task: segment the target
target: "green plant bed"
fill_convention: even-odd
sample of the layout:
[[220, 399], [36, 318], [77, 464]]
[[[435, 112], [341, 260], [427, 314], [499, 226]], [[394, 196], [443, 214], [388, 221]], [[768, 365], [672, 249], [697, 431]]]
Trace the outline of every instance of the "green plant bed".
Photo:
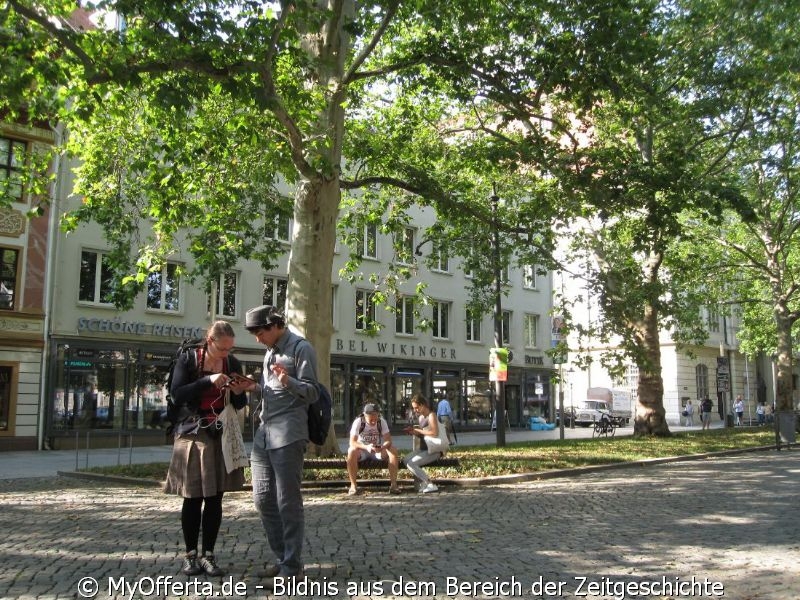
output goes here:
[[[461, 467], [433, 468], [427, 470], [433, 478], [470, 478], [535, 472], [679, 456], [774, 445], [775, 441], [774, 431], [767, 427], [684, 432], [667, 437], [635, 437], [595, 438], [511, 443], [502, 448], [484, 445], [478, 446], [458, 446], [451, 454], [459, 458]], [[89, 472], [101, 473], [159, 480], [165, 479], [169, 463], [156, 463], [90, 468]], [[347, 477], [344, 469], [304, 470], [304, 481], [342, 480]], [[386, 479], [387, 470], [361, 470], [358, 479]], [[411, 479], [410, 472], [401, 468], [399, 478]], [[246, 481], [250, 481], [250, 469], [245, 469]]]

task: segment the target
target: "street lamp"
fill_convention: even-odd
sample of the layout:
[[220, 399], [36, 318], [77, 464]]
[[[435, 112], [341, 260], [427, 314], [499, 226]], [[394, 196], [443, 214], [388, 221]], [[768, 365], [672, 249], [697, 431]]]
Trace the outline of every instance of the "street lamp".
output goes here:
[[[499, 200], [494, 183], [491, 199], [491, 208], [493, 239], [494, 300], [494, 336], [495, 348], [503, 348], [502, 323], [501, 282], [501, 268], [499, 238], [499, 231], [497, 219], [497, 212]], [[495, 407], [496, 441], [497, 447], [504, 447], [506, 442], [505, 437], [505, 405], [504, 382], [497, 378], [495, 382]]]

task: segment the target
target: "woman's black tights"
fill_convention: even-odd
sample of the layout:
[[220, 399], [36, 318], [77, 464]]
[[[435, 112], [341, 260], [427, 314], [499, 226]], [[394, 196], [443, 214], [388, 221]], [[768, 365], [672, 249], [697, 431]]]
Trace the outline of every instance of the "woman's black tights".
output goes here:
[[223, 492], [215, 496], [202, 498], [184, 498], [181, 516], [182, 529], [187, 553], [197, 549], [200, 532], [202, 527], [202, 553], [213, 553], [222, 518], [222, 504]]

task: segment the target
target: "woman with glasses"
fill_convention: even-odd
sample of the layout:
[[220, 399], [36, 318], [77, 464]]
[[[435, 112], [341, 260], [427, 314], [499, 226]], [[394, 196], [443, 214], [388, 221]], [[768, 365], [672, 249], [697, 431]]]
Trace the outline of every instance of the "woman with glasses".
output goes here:
[[[244, 480], [243, 468], [227, 473], [222, 453], [220, 412], [225, 408], [226, 398], [238, 410], [247, 404], [246, 391], [255, 387], [255, 383], [241, 377], [242, 368], [240, 363], [230, 352], [234, 346], [234, 331], [227, 321], [217, 321], [208, 329], [203, 347], [184, 352], [175, 364], [170, 392], [183, 417], [176, 425], [173, 452], [164, 491], [184, 497], [181, 515], [181, 522], [186, 551], [182, 570], [185, 575], [196, 575], [204, 572], [211, 576], [223, 576], [226, 572], [218, 566], [213, 553], [222, 518], [222, 498], [225, 491], [241, 490]], [[198, 542], [202, 530], [202, 554], [198, 555]]]

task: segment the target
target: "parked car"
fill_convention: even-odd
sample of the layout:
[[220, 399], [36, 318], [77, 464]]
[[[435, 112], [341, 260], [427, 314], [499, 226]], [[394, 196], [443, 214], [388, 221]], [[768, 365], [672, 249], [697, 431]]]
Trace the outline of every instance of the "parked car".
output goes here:
[[574, 414], [575, 424], [583, 426], [589, 426], [600, 419], [604, 414], [611, 416], [611, 410], [609, 405], [606, 401], [589, 399], [583, 400], [575, 400], [571, 408]]

